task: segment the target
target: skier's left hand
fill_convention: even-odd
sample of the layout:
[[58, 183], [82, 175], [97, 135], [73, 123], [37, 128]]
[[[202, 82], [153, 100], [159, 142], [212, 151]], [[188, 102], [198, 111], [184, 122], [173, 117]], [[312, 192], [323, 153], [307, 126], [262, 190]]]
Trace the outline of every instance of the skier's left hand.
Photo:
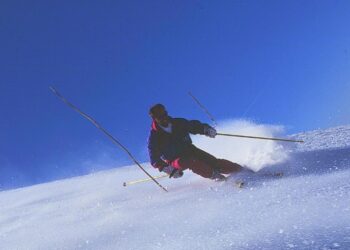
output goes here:
[[204, 135], [205, 135], [211, 138], [216, 138], [214, 137], [218, 134], [217, 133], [216, 129], [208, 125], [209, 126], [204, 127]]
[[183, 176], [183, 171], [180, 170], [173, 167], [169, 165], [169, 166], [164, 167], [162, 170], [162, 172], [164, 172], [168, 174], [169, 174], [169, 178], [179, 178]]

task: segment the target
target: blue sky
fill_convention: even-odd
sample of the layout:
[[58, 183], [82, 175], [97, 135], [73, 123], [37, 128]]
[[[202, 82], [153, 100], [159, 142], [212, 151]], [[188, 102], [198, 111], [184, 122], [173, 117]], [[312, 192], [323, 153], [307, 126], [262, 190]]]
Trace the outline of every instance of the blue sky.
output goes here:
[[81, 174], [111, 166], [118, 166], [132, 163], [124, 153], [110, 143], [108, 139], [90, 124], [60, 102], [49, 90], [50, 85], [57, 87], [63, 95], [97, 120], [112, 134], [133, 152], [140, 161], [148, 161], [145, 149], [150, 122], [147, 112], [150, 105], [160, 102], [165, 104], [172, 115], [208, 121], [206, 116], [186, 93], [190, 91], [203, 103], [218, 120], [230, 118], [247, 118], [259, 123], [278, 124], [286, 126], [288, 133], [292, 133], [350, 123], [349, 99], [350, 87], [350, 1], [27, 1], [5, 0], [0, 2], [0, 114], [2, 118], [0, 125], [0, 188], [16, 187]]

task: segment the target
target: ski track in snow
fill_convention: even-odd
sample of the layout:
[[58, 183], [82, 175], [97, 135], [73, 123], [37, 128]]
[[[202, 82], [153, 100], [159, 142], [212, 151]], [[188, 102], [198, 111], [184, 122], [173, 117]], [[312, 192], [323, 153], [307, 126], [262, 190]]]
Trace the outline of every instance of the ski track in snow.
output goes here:
[[[175, 180], [163, 179], [159, 181], [169, 189], [167, 194], [151, 182], [125, 187], [121, 186], [123, 182], [145, 177], [136, 166], [129, 166], [88, 175], [24, 188], [0, 192], [0, 249], [243, 249], [350, 249], [350, 126], [342, 126], [325, 130], [320, 130], [294, 135], [294, 137], [307, 141], [293, 149], [287, 161], [265, 168], [254, 174], [246, 171], [231, 177], [226, 183], [215, 183], [185, 171], [185, 177]], [[242, 190], [233, 185], [236, 179], [244, 180], [247, 184]], [[154, 175], [159, 174], [147, 164], [143, 165]], [[276, 177], [271, 173], [284, 172], [283, 177]]]

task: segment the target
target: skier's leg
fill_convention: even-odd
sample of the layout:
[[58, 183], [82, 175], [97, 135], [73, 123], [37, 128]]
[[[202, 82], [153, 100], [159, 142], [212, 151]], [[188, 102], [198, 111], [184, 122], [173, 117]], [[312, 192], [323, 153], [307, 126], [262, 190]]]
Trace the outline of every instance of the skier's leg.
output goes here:
[[224, 159], [218, 159], [214, 156], [194, 146], [193, 146], [191, 150], [193, 154], [194, 155], [199, 159], [206, 164], [211, 166], [218, 172], [224, 174], [228, 174], [239, 171], [243, 168], [238, 164]]
[[217, 161], [217, 165], [219, 169], [219, 172], [225, 174], [229, 174], [234, 172], [238, 172], [242, 170], [243, 168], [239, 164], [235, 163], [232, 162], [224, 159], [218, 159]]
[[194, 158], [199, 159], [199, 160], [204, 162], [207, 164], [212, 166], [213, 168], [217, 168], [217, 161], [218, 159], [214, 156], [210, 154], [205, 151], [198, 148], [193, 145], [192, 144], [191, 152]]
[[195, 173], [205, 178], [212, 178], [213, 174], [213, 168], [208, 164], [203, 161], [197, 159], [191, 158], [178, 158], [171, 162], [171, 166], [178, 169], [182, 170], [189, 169], [193, 171]]

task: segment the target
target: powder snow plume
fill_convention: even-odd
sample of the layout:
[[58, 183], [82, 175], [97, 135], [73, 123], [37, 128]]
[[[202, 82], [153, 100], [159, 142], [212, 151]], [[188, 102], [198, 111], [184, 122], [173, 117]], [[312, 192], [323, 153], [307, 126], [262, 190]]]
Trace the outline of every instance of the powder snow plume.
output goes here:
[[[241, 138], [222, 136], [218, 136], [214, 139], [200, 136], [193, 137], [195, 145], [204, 150], [209, 152], [219, 158], [224, 158], [243, 165], [256, 172], [265, 167], [283, 162], [287, 160], [289, 151], [286, 144], [275, 141], [254, 139]], [[267, 137], [280, 137], [284, 131], [283, 126], [260, 124], [256, 124], [250, 121], [244, 120], [227, 120], [219, 122], [219, 124], [216, 128], [218, 132], [223, 133]]]

